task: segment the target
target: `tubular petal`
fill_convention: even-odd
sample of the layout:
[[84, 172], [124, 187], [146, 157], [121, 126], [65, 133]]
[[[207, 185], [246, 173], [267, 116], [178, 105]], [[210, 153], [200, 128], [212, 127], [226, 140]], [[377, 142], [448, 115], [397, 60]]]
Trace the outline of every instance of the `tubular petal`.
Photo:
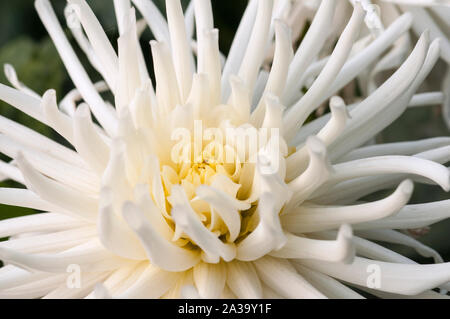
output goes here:
[[16, 160], [25, 179], [27, 186], [46, 201], [62, 208], [69, 214], [75, 214], [76, 216], [91, 222], [95, 221], [97, 216], [97, 201], [93, 198], [76, 192], [70, 188], [46, 177], [37, 172], [28, 162], [20, 152]]
[[298, 299], [301, 298], [309, 299], [314, 298], [320, 298], [318, 299], [326, 298], [322, 293], [318, 291], [303, 278], [287, 260], [266, 256], [253, 262], [260, 278], [265, 284], [273, 289], [277, 293], [286, 298]]
[[192, 210], [185, 193], [181, 186], [175, 184], [172, 188], [172, 193], [169, 199], [172, 206], [171, 214], [177, 226], [181, 229], [211, 258], [215, 259], [220, 256], [227, 262], [235, 258], [236, 250], [234, 244], [225, 244], [215, 235], [206, 228], [198, 218], [196, 213]]
[[343, 32], [330, 58], [322, 71], [312, 86], [302, 98], [293, 106], [288, 110], [285, 116], [285, 124], [286, 126], [285, 135], [289, 140], [295, 135], [295, 131], [298, 126], [302, 125], [311, 112], [317, 107], [322, 95], [328, 88], [344, 64], [349, 54], [354, 41], [359, 31], [359, 27], [363, 20], [364, 16], [364, 11], [360, 5], [355, 5], [354, 12], [347, 26]]
[[296, 236], [292, 234], [286, 233], [287, 243], [281, 249], [273, 251], [269, 254], [274, 257], [293, 259], [309, 259], [324, 260], [332, 262], [336, 262], [351, 263], [355, 255], [355, 251], [352, 239], [352, 230], [350, 226], [345, 224], [340, 227], [336, 240], [328, 241], [311, 239], [309, 238]]
[[294, 266], [299, 273], [301, 275], [309, 282], [322, 292], [326, 296], [331, 299], [363, 299], [365, 298], [354, 291], [333, 278], [309, 268], [303, 266], [297, 263], [294, 263]]
[[46, 121], [53, 128], [62, 136], [70, 142], [73, 142], [73, 125], [71, 119], [66, 115], [59, 111], [56, 100], [56, 92], [53, 90], [49, 90], [44, 93], [41, 102], [41, 107], [43, 110]]
[[80, 266], [81, 271], [92, 272], [110, 270], [121, 267], [129, 262], [111, 253], [102, 247], [102, 246], [97, 240], [93, 240], [89, 245], [83, 244], [85, 248], [74, 251], [68, 251], [56, 254], [30, 254], [18, 252], [13, 250], [1, 247], [0, 250], [0, 258], [3, 262], [7, 262], [27, 269], [37, 270], [46, 272], [65, 273], [70, 265], [75, 264]]
[[336, 0], [322, 1], [317, 11], [311, 24], [305, 36], [296, 52], [289, 69], [286, 88], [285, 88], [282, 101], [289, 106], [293, 102], [292, 98], [296, 92], [300, 89], [301, 83], [299, 83], [302, 75], [306, 70], [308, 66], [318, 54], [326, 41], [328, 31], [331, 27], [335, 10]]
[[387, 197], [381, 200], [369, 203], [361, 204], [350, 206], [310, 206], [305, 204], [299, 207], [296, 211], [281, 217], [282, 224], [286, 230], [296, 233], [308, 232], [312, 232], [329, 229], [333, 229], [343, 223], [355, 224], [360, 222], [380, 219], [396, 213], [409, 201], [413, 190], [413, 183], [409, 180], [405, 180], [399, 185], [394, 193]]
[[180, 91], [181, 102], [186, 101], [192, 85], [192, 79], [193, 71], [191, 68], [191, 61], [190, 57], [191, 51], [188, 43], [185, 24], [180, 0], [166, 0], [166, 10], [171, 43], [173, 61]]
[[415, 157], [405, 156], [379, 156], [377, 157], [361, 159], [334, 165], [334, 171], [328, 182], [331, 183], [337, 183], [346, 180], [368, 175], [374, 175], [390, 173], [398, 173], [415, 174], [423, 176], [435, 182], [439, 185], [446, 191], [450, 191], [450, 172], [446, 167], [435, 162]]
[[116, 127], [116, 122], [115, 115], [108, 107], [95, 88], [81, 64], [69, 42], [68, 41], [48, 0], [35, 0], [35, 7], [41, 19], [54, 43], [69, 74], [84, 99], [89, 105], [98, 120], [109, 134], [114, 134]]
[[227, 276], [227, 268], [225, 264], [221, 262], [217, 264], [209, 264], [202, 262], [193, 267], [193, 274], [195, 285], [201, 298], [210, 299], [217, 299], [221, 297], [223, 292], [225, 288], [225, 283]]
[[145, 217], [142, 211], [137, 206], [130, 202], [125, 202], [123, 209], [123, 215], [126, 221], [136, 234], [144, 248], [151, 263], [167, 271], [184, 271], [192, 267], [199, 262], [200, 256], [198, 252], [179, 247], [173, 243], [164, 238]]
[[129, 287], [126, 291], [116, 297], [122, 299], [134, 298], [147, 299], [159, 298], [172, 287], [180, 276], [180, 273], [174, 272], [170, 272], [163, 270], [149, 264], [147, 267], [134, 284]]
[[349, 265], [338, 263], [321, 262], [310, 260], [300, 260], [301, 264], [341, 280], [362, 286], [367, 286], [369, 276], [375, 272], [370, 269], [377, 269], [376, 274], [380, 276], [380, 287], [376, 287], [375, 289], [383, 291], [405, 295], [415, 295], [436, 287], [446, 282], [450, 281], [450, 264], [446, 263], [429, 265], [405, 264], [390, 263], [358, 257], [356, 257], [353, 263]]
[[258, 299], [262, 298], [262, 286], [255, 268], [252, 263], [248, 262], [243, 262], [237, 260], [227, 263], [227, 285], [231, 290], [238, 298], [247, 299]]
[[81, 104], [75, 112], [73, 133], [74, 137], [74, 145], [77, 151], [91, 168], [97, 172], [97, 174], [101, 175], [107, 166], [109, 155], [109, 148], [98, 133], [95, 128], [91, 118], [88, 106], [85, 104]]
[[[23, 216], [1, 220], [0, 223], [0, 238], [7, 237], [23, 233], [30, 233], [39, 231], [44, 232], [60, 231], [62, 230], [80, 227], [86, 225], [84, 222], [58, 213], [41, 213], [27, 216]], [[29, 196], [25, 192], [32, 194], [30, 191], [26, 190], [17, 189], [17, 191], [23, 191], [21, 197]], [[1, 187], [0, 192], [4, 191], [5, 189]]]

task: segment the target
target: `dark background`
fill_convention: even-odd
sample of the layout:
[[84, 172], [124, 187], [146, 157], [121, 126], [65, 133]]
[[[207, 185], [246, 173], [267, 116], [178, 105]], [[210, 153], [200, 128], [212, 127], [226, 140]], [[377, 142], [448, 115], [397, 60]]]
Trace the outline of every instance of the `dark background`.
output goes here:
[[[16, 69], [19, 80], [41, 95], [49, 88], [55, 89], [59, 100], [74, 87], [54, 47], [34, 8], [34, 0], [0, 1], [0, 66], [6, 63], [12, 64]], [[389, 142], [404, 141], [439, 136], [449, 136], [449, 131], [445, 126], [440, 114], [440, 106], [432, 107], [416, 108], [408, 111], [381, 134], [377, 138], [377, 142]], [[227, 1], [213, 0], [213, 5], [215, 25], [220, 31], [220, 47], [222, 52], [227, 53], [242, 14], [246, 6], [247, 0], [237, 0]], [[115, 47], [118, 34], [112, 1], [106, 0], [88, 0], [89, 4], [99, 19], [106, 33]], [[437, 249], [443, 256], [446, 261], [450, 261], [450, 219], [432, 226], [433, 231], [421, 237], [421, 241]], [[39, 132], [64, 143], [62, 139], [51, 129], [30, 118], [12, 107], [0, 101], [0, 114], [14, 120], [27, 125]], [[66, 0], [52, 0], [53, 5], [62, 25], [93, 81], [101, 80], [99, 75], [95, 72], [77, 46], [66, 26], [63, 11]], [[416, 185], [412, 203], [421, 203], [450, 198], [448, 193], [444, 192], [437, 187], [420, 185]], [[10, 206], [0, 205], [0, 220], [17, 216], [34, 213], [33, 210]], [[150, 49], [147, 42], [153, 38], [148, 28], [140, 39], [147, 61], [150, 62]], [[429, 259], [420, 258], [412, 249], [401, 247], [394, 247], [401, 252], [421, 262], [430, 262]], [[8, 181], [0, 184], [5, 187], [24, 187], [16, 183]], [[153, 0], [164, 13], [164, 0]], [[0, 83], [8, 84], [3, 72], [0, 71]], [[190, 0], [182, 0], [185, 7]]]

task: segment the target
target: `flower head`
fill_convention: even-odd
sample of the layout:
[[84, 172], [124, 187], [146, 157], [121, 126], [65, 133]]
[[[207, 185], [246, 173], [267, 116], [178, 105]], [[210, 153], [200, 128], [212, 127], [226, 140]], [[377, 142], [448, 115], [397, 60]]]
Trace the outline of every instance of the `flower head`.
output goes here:
[[[0, 297], [24, 297], [71, 298], [78, 297], [153, 298], [286, 297], [290, 298], [361, 297], [354, 287], [382, 296], [402, 295], [439, 296], [432, 288], [446, 289], [450, 280], [450, 266], [433, 250], [398, 230], [426, 227], [450, 216], [450, 200], [408, 206], [414, 182], [435, 184], [450, 191], [450, 170], [443, 165], [450, 160], [450, 138], [442, 137], [409, 142], [385, 144], [368, 143], [410, 107], [435, 103], [449, 104], [446, 89], [425, 93], [416, 93], [440, 57], [448, 64], [449, 43], [436, 21], [420, 6], [405, 9], [402, 1], [349, 1], [328, 1], [250, 0], [227, 58], [218, 50], [218, 31], [214, 26], [210, 0], [192, 0], [184, 14], [179, 0], [166, 0], [167, 21], [150, 0], [132, 0], [144, 19], [137, 21], [135, 9], [128, 0], [113, 1], [120, 33], [116, 51], [85, 0], [69, 0], [65, 15], [73, 36], [104, 81], [93, 84], [68, 41], [48, 0], [35, 0], [36, 9], [60, 55], [76, 88], [58, 103], [55, 91], [49, 90], [41, 97], [21, 83], [10, 65], [5, 70], [14, 88], [0, 84], [0, 98], [55, 130], [74, 147], [68, 148], [4, 117], [0, 117], [0, 151], [14, 160], [0, 165], [2, 175], [24, 184], [27, 188], [0, 188], [0, 202], [44, 211], [39, 214], [0, 221], [0, 237], [11, 237], [0, 244], [0, 258], [6, 264], [0, 271]], [[370, 240], [397, 243], [413, 247], [424, 256], [433, 257], [439, 264], [421, 265]], [[139, 41], [140, 32], [148, 25], [156, 39], [150, 42], [155, 82], [151, 79]], [[364, 196], [386, 189], [393, 189], [389, 196], [369, 203]], [[294, 53], [293, 46], [308, 20], [312, 22]], [[78, 289], [73, 289], [72, 274], [79, 270]], [[110, 90], [115, 100], [107, 101], [99, 93]], [[409, 33], [410, 28], [419, 35], [416, 42]], [[388, 78], [384, 75], [385, 70], [395, 70]], [[355, 85], [360, 86], [361, 94], [355, 95]]]

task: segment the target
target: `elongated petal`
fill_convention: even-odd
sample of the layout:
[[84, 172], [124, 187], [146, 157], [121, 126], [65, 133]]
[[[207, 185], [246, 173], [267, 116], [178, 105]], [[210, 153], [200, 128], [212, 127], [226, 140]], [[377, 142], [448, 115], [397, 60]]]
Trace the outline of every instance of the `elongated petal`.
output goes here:
[[170, 199], [172, 206], [172, 216], [177, 226], [181, 228], [205, 253], [215, 260], [220, 256], [226, 261], [232, 260], [236, 254], [236, 249], [234, 244], [225, 244], [205, 227], [198, 218], [196, 214], [190, 206], [183, 189], [178, 185], [172, 187], [172, 193]]
[[[319, 140], [322, 141], [325, 146], [331, 145], [339, 136], [343, 132], [350, 117], [343, 100], [335, 95], [330, 100], [331, 118], [316, 135]], [[291, 180], [306, 168], [308, 164], [308, 145], [306, 144], [302, 146], [294, 153], [289, 156], [286, 161], [287, 169], [287, 179]]]
[[335, 228], [343, 223], [347, 223], [352, 224], [364, 221], [375, 220], [397, 213], [410, 199], [413, 189], [413, 184], [409, 179], [400, 184], [393, 194], [381, 200], [369, 203], [350, 206], [309, 206], [305, 204], [299, 207], [297, 211], [282, 216], [282, 224], [288, 230], [296, 233], [317, 231]]
[[238, 298], [247, 299], [257, 299], [262, 298], [262, 286], [259, 278], [254, 266], [251, 262], [243, 262], [235, 260], [227, 264], [227, 285]]
[[175, 244], [162, 237], [158, 231], [145, 217], [140, 209], [128, 201], [124, 206], [123, 214], [126, 221], [135, 232], [144, 248], [151, 263], [159, 267], [168, 271], [184, 271], [192, 267], [199, 262], [200, 258], [199, 252], [194, 251], [176, 246]]
[[81, 104], [76, 110], [74, 118], [74, 144], [77, 151], [91, 168], [95, 170], [98, 174], [102, 174], [106, 167], [109, 156], [109, 149], [108, 147], [95, 129], [91, 119], [89, 110], [86, 104]]
[[85, 222], [57, 213], [42, 213], [40, 214], [33, 214], [33, 215], [11, 218], [0, 221], [0, 237], [2, 238], [24, 233], [35, 232], [39, 231], [44, 232], [59, 231], [67, 229], [80, 227], [87, 224]]
[[77, 87], [81, 94], [92, 110], [98, 120], [109, 134], [114, 134], [117, 125], [114, 113], [110, 110], [95, 88], [68, 41], [48, 0], [36, 0], [35, 5], [36, 9], [40, 17], [55, 45], [71, 78]]
[[450, 266], [448, 263], [428, 265], [398, 264], [366, 259], [367, 258], [356, 257], [353, 263], [349, 265], [338, 263], [319, 262], [310, 260], [302, 260], [300, 263], [308, 267], [324, 273], [341, 280], [367, 287], [369, 276], [374, 273], [374, 269], [377, 269], [375, 274], [380, 276], [380, 287], [374, 288], [383, 291], [407, 295], [414, 295], [436, 287], [443, 283], [450, 281]]
[[290, 234], [286, 234], [287, 242], [281, 249], [271, 252], [269, 255], [280, 258], [311, 259], [332, 261], [348, 263], [351, 263], [355, 254], [354, 247], [352, 241], [352, 231], [349, 225], [344, 225], [340, 227], [336, 240], [331, 241], [317, 240], [304, 237], [301, 237]]
[[334, 172], [329, 180], [330, 183], [336, 183], [345, 180], [360, 177], [366, 175], [393, 173], [403, 173], [420, 175], [432, 180], [442, 187], [446, 191], [450, 191], [450, 171], [444, 166], [434, 162], [414, 157], [400, 156], [378, 156], [380, 157], [367, 158], [338, 164], [333, 166]]
[[287, 260], [279, 259], [272, 257], [266, 256], [254, 262], [253, 262], [260, 277], [263, 282], [270, 287], [277, 293], [284, 297], [296, 299], [303, 298], [309, 299], [312, 298], [325, 298], [325, 296], [308, 283], [301, 275], [299, 275], [295, 269]]
[[[102, 197], [109, 197], [108, 201], [103, 203], [102, 207], [100, 208], [97, 226], [98, 230], [98, 236], [103, 245], [109, 250], [122, 257], [137, 260], [143, 260], [147, 258], [144, 250], [135, 234], [113, 210], [112, 203], [111, 194], [102, 194]], [[104, 188], [103, 192], [108, 192]]]
[[237, 254], [236, 259], [244, 261], [252, 261], [262, 257], [274, 249], [278, 249], [284, 246], [287, 240], [287, 239], [281, 227], [278, 212], [275, 208], [275, 201], [272, 194], [264, 193], [260, 197], [258, 206], [259, 220], [260, 220], [257, 226], [247, 237], [237, 244]]
[[414, 141], [387, 143], [365, 146], [355, 149], [339, 159], [340, 162], [344, 162], [364, 158], [377, 156], [394, 155], [412, 155], [429, 150], [441, 147], [450, 145], [450, 137], [437, 137], [433, 138], [425, 139]]
[[187, 98], [192, 85], [192, 77], [193, 73], [190, 56], [191, 52], [187, 39], [186, 31], [181, 4], [179, 0], [166, 0], [166, 5], [167, 17], [170, 34], [172, 52], [172, 56], [180, 92], [181, 101], [184, 102]]
[[356, 5], [352, 16], [347, 26], [343, 32], [331, 56], [326, 65], [316, 80], [315, 80], [313, 85], [301, 99], [300, 101], [290, 108], [285, 117], [286, 132], [285, 135], [288, 139], [293, 137], [297, 126], [302, 125], [308, 116], [317, 106], [324, 91], [326, 91], [345, 62], [349, 54], [354, 41], [359, 30], [359, 27], [364, 17], [363, 10], [360, 5]]
[[161, 296], [173, 286], [178, 278], [180, 277], [180, 273], [166, 271], [152, 265], [148, 265], [147, 267], [134, 284], [129, 287], [126, 291], [116, 297], [122, 299], [134, 298], [145, 299], [151, 299], [158, 298]]
[[367, 239], [378, 241], [387, 242], [396, 244], [405, 245], [414, 249], [422, 256], [434, 259], [435, 263], [442, 263], [443, 259], [437, 251], [427, 246], [416, 240], [410, 236], [400, 233], [400, 232], [388, 229], [389, 230], [372, 230], [358, 231], [357, 235]]
[[241, 227], [241, 224], [239, 211], [248, 209], [250, 206], [249, 204], [240, 202], [234, 198], [230, 197], [229, 195], [222, 191], [205, 185], [200, 185], [196, 190], [196, 194], [199, 198], [204, 200], [210, 204], [224, 221], [229, 231], [229, 235], [228, 242], [234, 242], [238, 235]]
[[363, 299], [363, 297], [356, 292], [344, 285], [338, 281], [320, 272], [308, 268], [301, 265], [297, 263], [294, 263], [294, 266], [299, 273], [301, 275], [330, 299]]
[[326, 34], [329, 29], [330, 31], [336, 4], [336, 0], [322, 1], [317, 11], [311, 24], [305, 36], [296, 52], [289, 69], [286, 88], [285, 88], [282, 101], [288, 105], [292, 103], [292, 98], [296, 92], [300, 89], [301, 85], [300, 81], [301, 77], [315, 57], [324, 45], [326, 38]]
[[224, 100], [227, 100], [230, 93], [230, 86], [229, 82], [232, 74], [237, 75], [247, 48], [257, 13], [258, 4], [258, 0], [251, 0], [248, 4], [232, 43], [230, 50], [223, 69], [222, 80], [222, 95]]
[[37, 172], [23, 156], [19, 153], [17, 160], [20, 169], [28, 186], [38, 194], [43, 199], [51, 203], [64, 209], [65, 211], [88, 221], [95, 221], [97, 213], [97, 202], [93, 198], [76, 192], [72, 189], [46, 177]]
[[116, 256], [105, 249], [101, 245], [96, 239], [87, 245], [82, 249], [56, 254], [29, 254], [18, 252], [5, 248], [0, 248], [0, 259], [6, 262], [28, 269], [38, 270], [46, 272], [55, 272], [57, 273], [66, 272], [69, 266], [73, 264], [80, 266], [80, 271], [87, 271], [91, 272], [109, 270], [114, 269], [126, 264], [127, 261]]
[[288, 212], [288, 208], [292, 208], [294, 204], [300, 203], [306, 199], [319, 187], [328, 179], [332, 171], [332, 168], [328, 160], [326, 146], [317, 138], [313, 136], [308, 138], [306, 146], [309, 154], [309, 162], [308, 166], [304, 172], [293, 180], [288, 184], [294, 193], [291, 203], [286, 210]]
[[117, 55], [107, 37], [104, 31], [96, 17], [85, 0], [69, 0], [67, 1], [78, 9], [75, 10], [87, 35], [94, 51], [99, 59], [100, 64], [101, 64], [106, 76], [105, 80], [106, 80], [113, 91], [117, 90], [116, 89], [118, 70], [118, 60]]
[[225, 287], [225, 283], [227, 276], [227, 268], [224, 263], [212, 264], [202, 262], [193, 267], [193, 273], [195, 285], [198, 290], [199, 294], [201, 298], [212, 299], [216, 299], [221, 297]]
[[53, 90], [49, 90], [44, 93], [42, 98], [41, 107], [43, 110], [47, 123], [53, 128], [60, 134], [70, 142], [74, 141], [73, 140], [73, 125], [71, 119], [66, 115], [59, 111], [56, 100], [56, 92]]
[[21, 238], [11, 239], [0, 243], [0, 247], [5, 248], [24, 253], [48, 253], [57, 252], [72, 248], [96, 237], [97, 233], [95, 229], [92, 225], [87, 226], [45, 234], [39, 235], [31, 235]]
[[252, 34], [241, 65], [238, 74], [251, 91], [254, 87], [256, 82], [260, 67], [263, 61], [266, 45], [268, 40], [270, 24], [273, 7], [273, 0], [263, 0], [258, 2], [258, 11], [255, 19], [255, 23], [252, 30]]
[[450, 200], [443, 200], [445, 201], [440, 201], [422, 204], [408, 205], [402, 208], [396, 215], [387, 217], [379, 220], [354, 225], [354, 229], [411, 229], [425, 227], [450, 217]]

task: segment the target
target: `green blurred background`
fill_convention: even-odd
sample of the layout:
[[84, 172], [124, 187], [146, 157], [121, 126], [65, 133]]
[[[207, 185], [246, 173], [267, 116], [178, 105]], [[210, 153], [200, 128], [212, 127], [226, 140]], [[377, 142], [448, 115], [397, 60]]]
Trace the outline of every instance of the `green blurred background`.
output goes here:
[[[14, 66], [21, 81], [41, 95], [49, 88], [55, 89], [59, 100], [74, 87], [45, 29], [41, 23], [35, 10], [33, 0], [21, 0], [19, 1], [0, 1], [0, 66], [8, 63]], [[415, 108], [407, 112], [384, 132], [377, 137], [378, 142], [387, 142], [404, 141], [439, 136], [448, 136], [449, 132], [442, 121], [440, 113], [440, 106], [435, 107]], [[242, 14], [246, 6], [247, 0], [237, 0], [227, 1], [213, 0], [215, 25], [220, 31], [220, 47], [223, 53], [227, 53]], [[450, 219], [432, 226], [432, 231], [419, 239], [437, 249], [442, 255], [446, 261], [450, 261]], [[87, 0], [91, 7], [101, 22], [108, 36], [115, 47], [118, 34], [112, 1], [106, 0]], [[61, 142], [66, 143], [54, 131], [34, 120], [4, 103], [0, 101], [0, 114], [14, 120], [27, 125], [37, 131]], [[52, 4], [67, 34], [93, 81], [101, 79], [78, 48], [66, 26], [63, 12], [66, 0], [53, 0]], [[444, 192], [437, 187], [417, 185], [411, 203], [420, 203], [450, 198], [449, 194]], [[33, 210], [3, 205], [0, 205], [0, 219], [35, 213]], [[140, 39], [146, 58], [150, 62], [150, 52], [148, 41], [153, 38], [148, 28]], [[395, 249], [421, 262], [429, 262], [432, 260], [419, 257], [412, 249], [398, 246]], [[0, 184], [4, 187], [23, 187], [19, 184], [8, 181]], [[164, 0], [153, 0], [158, 5], [164, 13]], [[0, 83], [8, 83], [3, 73], [0, 71]], [[190, 0], [182, 0], [185, 7]], [[2, 160], [8, 160], [3, 155]]]

